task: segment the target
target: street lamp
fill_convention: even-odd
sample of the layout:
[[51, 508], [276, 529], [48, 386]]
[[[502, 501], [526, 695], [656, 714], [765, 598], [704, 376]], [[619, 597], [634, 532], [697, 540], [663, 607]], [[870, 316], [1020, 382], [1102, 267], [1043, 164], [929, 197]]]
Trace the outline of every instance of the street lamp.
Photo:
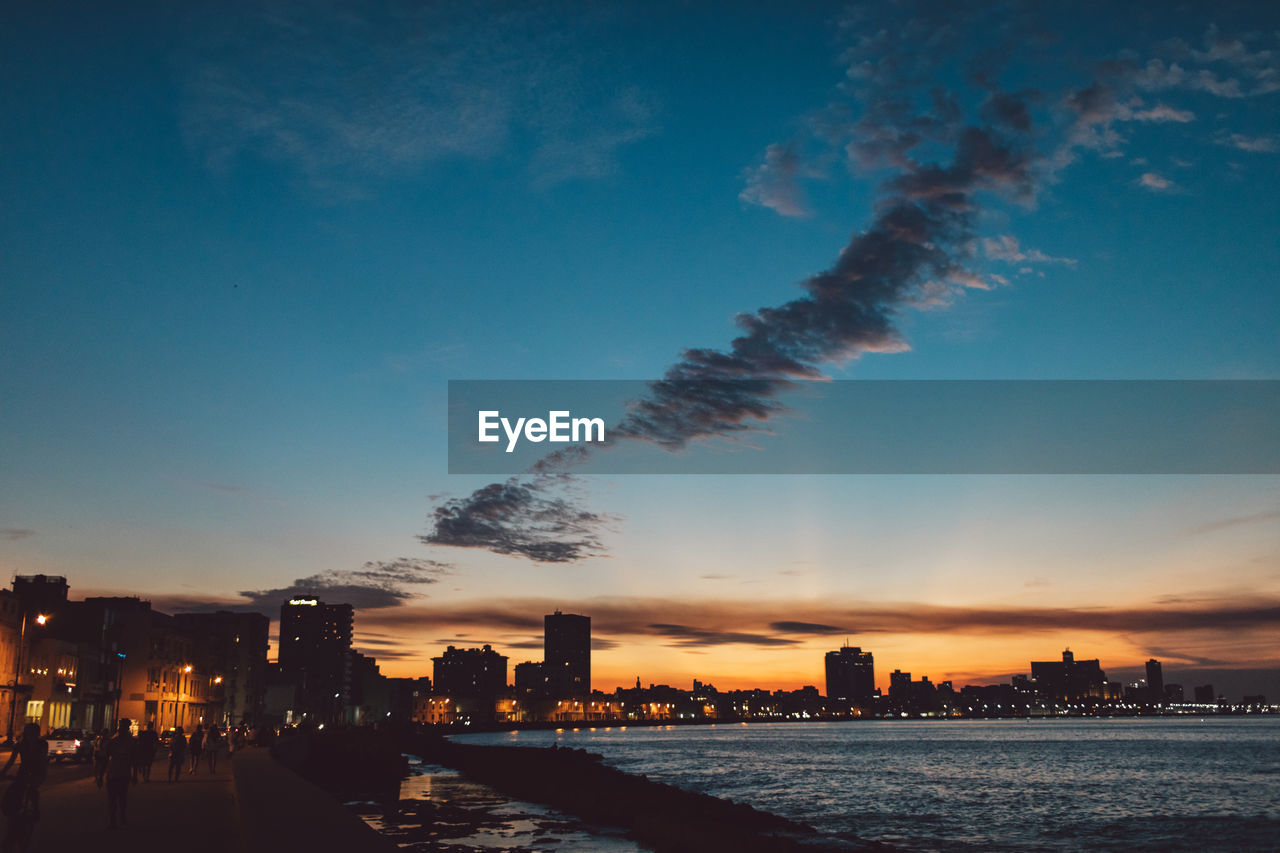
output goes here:
[[[11, 744], [14, 740], [14, 720], [16, 713], [16, 703], [21, 667], [23, 649], [25, 644], [25, 632], [27, 621], [27, 612], [24, 608], [21, 625], [19, 643], [15, 655], [15, 665], [14, 678], [11, 687], [11, 695], [10, 710], [7, 734], [7, 741]], [[36, 623], [41, 626], [45, 625], [50, 617], [45, 614], [36, 614]]]

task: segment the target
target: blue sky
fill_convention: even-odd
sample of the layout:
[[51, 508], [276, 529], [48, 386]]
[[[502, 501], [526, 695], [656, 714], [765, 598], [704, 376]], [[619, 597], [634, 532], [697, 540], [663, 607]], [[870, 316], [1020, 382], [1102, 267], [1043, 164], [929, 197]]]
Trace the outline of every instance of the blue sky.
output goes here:
[[[1280, 378], [1277, 195], [1280, 191], [1280, 18], [1265, 4], [1151, 9], [1138, 5], [1060, 16], [991, 7], [945, 15], [926, 5], [854, 11], [832, 4], [386, 7], [375, 13], [355, 5], [59, 7], [20, 3], [1, 13], [0, 141], [0, 564], [8, 571], [66, 574], [76, 591], [140, 592], [169, 607], [246, 602], [239, 591], [282, 590], [307, 577], [322, 590], [373, 562], [387, 573], [354, 580], [409, 595], [358, 617], [359, 625], [397, 624], [377, 654], [412, 675], [435, 650], [449, 607], [493, 595], [590, 609], [590, 597], [704, 597], [727, 612], [786, 594], [800, 599], [1022, 605], [1021, 585], [1046, 576], [1044, 542], [1096, 540], [1107, 546], [1075, 555], [1086, 583], [1044, 598], [1074, 607], [1149, 606], [1161, 595], [1275, 602], [1280, 588], [1275, 478], [1075, 482], [893, 479], [627, 478], [583, 482], [580, 501], [612, 519], [602, 536], [609, 553], [568, 567], [419, 542], [444, 494], [460, 499], [487, 481], [445, 475], [444, 383], [455, 378], [658, 378], [690, 347], [727, 348], [737, 314], [788, 302], [872, 221], [898, 166], [849, 153], [868, 138], [869, 83], [849, 71], [867, 57], [908, 106], [932, 116], [931, 89], [950, 90], [970, 121], [979, 121], [987, 69], [1030, 106], [1034, 193], [980, 188], [962, 263], [984, 286], [955, 285], [897, 308], [895, 323], [909, 350], [823, 363], [829, 375], [852, 378]], [[662, 658], [653, 679], [749, 668], [800, 681], [816, 677], [821, 636], [790, 646], [678, 647], [643, 632], [614, 640]], [[1246, 667], [1277, 662], [1243, 642], [1237, 655], [1200, 637], [1185, 637], [1185, 656]], [[698, 575], [778, 576], [803, 558], [809, 580], [728, 591]], [[991, 516], [1044, 535], [994, 548], [982, 532]], [[938, 667], [960, 665], [927, 639], [885, 641]], [[496, 623], [452, 632], [503, 645], [525, 635]], [[1114, 94], [1088, 124], [1079, 94], [1099, 80]], [[1088, 636], [1116, 656], [1145, 654], [1113, 633]], [[1006, 664], [976, 632], [972, 654], [995, 672]], [[1016, 647], [1051, 655], [1062, 637], [1030, 635]], [[1160, 534], [1245, 518], [1207, 538]], [[909, 152], [921, 161], [949, 157], [945, 139]], [[1129, 539], [1108, 519], [1131, 511], [1141, 520]], [[1152, 554], [1177, 567], [1177, 581], [1158, 582]], [[1249, 627], [1274, 641], [1275, 621]], [[881, 555], [865, 569], [849, 553]]]

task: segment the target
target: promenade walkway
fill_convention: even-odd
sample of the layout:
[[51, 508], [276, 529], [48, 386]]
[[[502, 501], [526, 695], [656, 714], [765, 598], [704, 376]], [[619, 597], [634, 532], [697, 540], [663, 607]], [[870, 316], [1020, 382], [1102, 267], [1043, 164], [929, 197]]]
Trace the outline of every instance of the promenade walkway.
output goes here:
[[221, 757], [217, 772], [210, 775], [206, 764], [194, 775], [185, 774], [174, 785], [165, 781], [168, 759], [163, 755], [154, 763], [150, 783], [140, 782], [129, 790], [128, 824], [108, 831], [107, 793], [96, 786], [88, 767], [53, 767], [42, 790], [41, 817], [34, 834], [30, 853], [173, 853], [284, 853], [291, 850], [326, 851], [381, 851], [395, 849], [391, 842], [379, 835], [329, 795], [274, 761], [263, 748], [248, 748], [231, 760]]

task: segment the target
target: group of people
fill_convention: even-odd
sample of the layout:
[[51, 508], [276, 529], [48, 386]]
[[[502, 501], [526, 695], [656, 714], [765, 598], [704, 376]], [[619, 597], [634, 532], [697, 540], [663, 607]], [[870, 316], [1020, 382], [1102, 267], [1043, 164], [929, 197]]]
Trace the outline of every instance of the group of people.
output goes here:
[[[109, 829], [115, 829], [119, 823], [127, 823], [127, 797], [129, 788], [140, 780], [148, 783], [160, 741], [153, 722], [135, 738], [129, 720], [123, 719], [118, 722], [117, 734], [101, 743], [96, 753], [96, 782], [99, 787], [106, 787], [108, 797]], [[223, 733], [215, 726], [198, 725], [188, 737], [180, 725], [170, 736], [168, 782], [173, 783], [179, 780], [185, 763], [189, 773], [198, 771], [201, 757], [206, 757], [210, 773], [216, 772], [217, 759], [225, 740]]]
[[206, 729], [199, 723], [190, 735], [186, 735], [182, 726], [177, 726], [171, 737], [169, 743], [170, 758], [169, 763], [168, 782], [178, 782], [185, 762], [189, 773], [194, 774], [199, 768], [200, 761], [202, 756], [206, 758], [210, 773], [215, 773], [219, 755], [224, 748], [230, 745], [229, 737], [212, 724]]
[[[115, 734], [104, 728], [95, 743], [95, 781], [98, 787], [107, 789], [109, 830], [127, 822], [128, 790], [139, 781], [148, 782], [161, 742], [153, 722], [134, 737], [130, 719], [119, 719]], [[30, 722], [24, 729], [21, 740], [16, 744], [0, 776], [5, 776], [16, 761], [20, 762], [14, 780], [0, 797], [0, 811], [8, 820], [7, 830], [0, 844], [0, 853], [25, 849], [39, 815], [39, 787], [47, 774], [48, 744], [40, 735], [40, 726]], [[196, 773], [203, 757], [211, 774], [216, 772], [219, 755], [223, 750], [244, 745], [244, 736], [241, 732], [225, 733], [216, 726], [197, 725], [189, 735], [178, 725], [169, 739], [168, 782], [178, 782], [184, 768], [190, 773]]]

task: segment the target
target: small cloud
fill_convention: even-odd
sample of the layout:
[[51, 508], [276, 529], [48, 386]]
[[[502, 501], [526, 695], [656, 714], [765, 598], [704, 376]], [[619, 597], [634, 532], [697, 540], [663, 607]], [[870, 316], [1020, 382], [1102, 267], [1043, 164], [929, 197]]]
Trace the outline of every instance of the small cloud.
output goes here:
[[770, 628], [781, 633], [792, 634], [802, 634], [825, 635], [851, 633], [848, 629], [826, 624], [798, 621], [779, 621], [770, 623]]
[[709, 574], [704, 574], [699, 576], [700, 579], [711, 580], [729, 580], [734, 578], [734, 576], [729, 574], [720, 574], [713, 573]]
[[984, 254], [990, 259], [1013, 263], [1030, 264], [1034, 263], [1057, 264], [1073, 267], [1078, 263], [1074, 258], [1051, 256], [1038, 249], [1022, 248], [1018, 239], [1012, 235], [1002, 235], [995, 238], [983, 238], [982, 245]]
[[1280, 144], [1275, 137], [1255, 136], [1248, 136], [1243, 134], [1235, 133], [1218, 140], [1220, 144], [1226, 145], [1244, 151], [1254, 153], [1274, 153], [1280, 150]]
[[1158, 104], [1151, 108], [1133, 112], [1131, 118], [1136, 121], [1151, 122], [1168, 122], [1185, 123], [1193, 121], [1196, 117], [1190, 111], [1178, 110], [1163, 104]]
[[35, 530], [27, 528], [0, 528], [0, 537], [7, 541], [18, 541], [35, 535]]
[[1176, 186], [1174, 182], [1154, 172], [1148, 172], [1141, 175], [1138, 181], [1139, 185], [1150, 190], [1158, 192], [1171, 192], [1176, 190]]
[[746, 185], [738, 196], [743, 202], [770, 208], [782, 215], [792, 217], [804, 217], [812, 214], [798, 181], [802, 177], [812, 177], [813, 173], [802, 165], [800, 157], [792, 144], [771, 144], [766, 150], [764, 162], [746, 171], [744, 175]]

